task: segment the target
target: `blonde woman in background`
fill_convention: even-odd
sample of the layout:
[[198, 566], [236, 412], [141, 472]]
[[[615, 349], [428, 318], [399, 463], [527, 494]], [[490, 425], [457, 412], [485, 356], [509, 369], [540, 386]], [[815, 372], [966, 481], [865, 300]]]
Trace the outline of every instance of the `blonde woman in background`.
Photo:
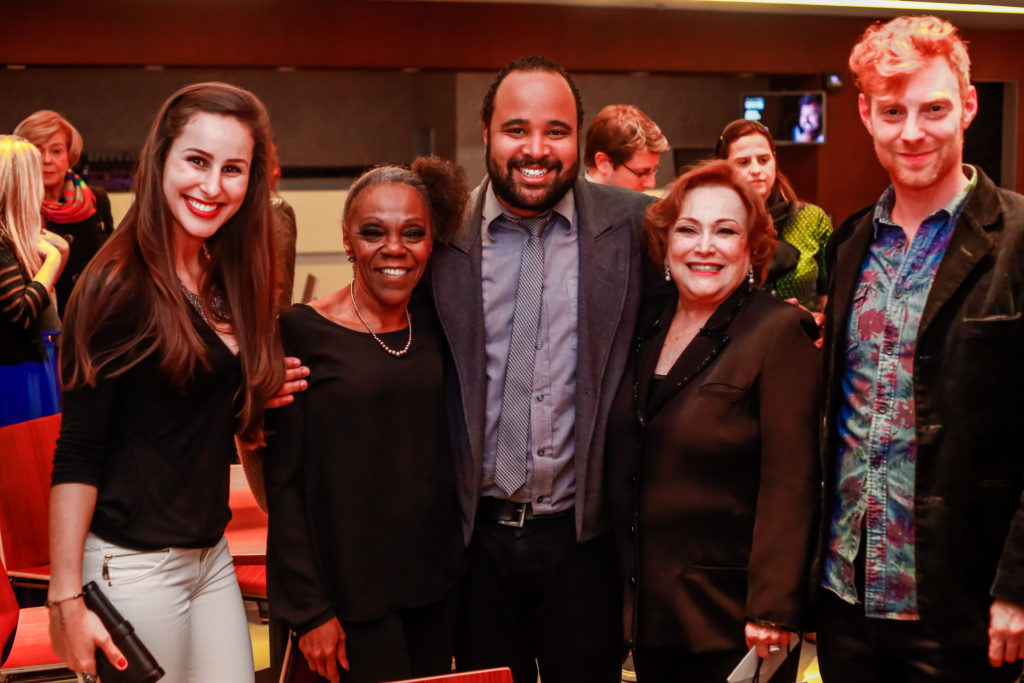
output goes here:
[[32, 144], [17, 136], [1, 135], [0, 140], [0, 426], [60, 412], [60, 393], [56, 370], [56, 340], [61, 325], [52, 301], [54, 287], [68, 257], [68, 244], [59, 236], [44, 229], [40, 209], [43, 193], [40, 153]]

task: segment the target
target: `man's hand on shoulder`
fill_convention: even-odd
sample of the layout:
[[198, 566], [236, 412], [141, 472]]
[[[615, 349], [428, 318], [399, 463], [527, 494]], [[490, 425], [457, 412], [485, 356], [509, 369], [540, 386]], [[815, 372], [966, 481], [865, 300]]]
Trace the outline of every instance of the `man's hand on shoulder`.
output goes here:
[[1024, 657], [1024, 608], [1015, 604], [1000, 600], [995, 600], [990, 608], [989, 647], [988, 651], [990, 663], [993, 667], [999, 667], [1003, 662], [1012, 663]]

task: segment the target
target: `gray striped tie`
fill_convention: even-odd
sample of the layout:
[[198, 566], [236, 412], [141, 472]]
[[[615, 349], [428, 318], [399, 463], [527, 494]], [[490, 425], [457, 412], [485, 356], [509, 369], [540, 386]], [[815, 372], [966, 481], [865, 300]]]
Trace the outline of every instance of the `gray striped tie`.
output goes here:
[[537, 216], [524, 218], [503, 214], [506, 220], [518, 224], [530, 234], [522, 253], [513, 321], [497, 436], [494, 479], [499, 488], [510, 496], [525, 484], [527, 476], [527, 461], [530, 449], [531, 425], [530, 416], [535, 352], [542, 300], [544, 255], [541, 237], [553, 214], [549, 211]]

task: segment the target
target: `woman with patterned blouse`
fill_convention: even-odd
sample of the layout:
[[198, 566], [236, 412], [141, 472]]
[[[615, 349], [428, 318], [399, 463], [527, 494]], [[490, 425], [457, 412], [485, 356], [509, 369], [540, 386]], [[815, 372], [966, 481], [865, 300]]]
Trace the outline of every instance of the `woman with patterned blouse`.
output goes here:
[[786, 177], [777, 168], [775, 142], [767, 128], [758, 121], [739, 119], [727, 125], [718, 140], [715, 150], [715, 158], [726, 159], [764, 200], [775, 225], [779, 241], [775, 255], [768, 267], [768, 273], [763, 288], [780, 298], [795, 299], [808, 310], [820, 312], [824, 310], [826, 299], [825, 247], [832, 232], [832, 226], [826, 213], [818, 206], [800, 201]]
[[89, 186], [74, 170], [81, 156], [84, 141], [77, 129], [64, 117], [52, 110], [41, 110], [33, 113], [18, 124], [13, 133], [34, 144], [41, 154], [44, 195], [42, 202], [42, 213], [48, 230], [62, 236], [69, 243], [69, 253], [66, 265], [55, 286], [58, 316], [63, 316], [74, 285], [85, 267], [113, 231], [114, 227], [109, 197], [103, 189]]

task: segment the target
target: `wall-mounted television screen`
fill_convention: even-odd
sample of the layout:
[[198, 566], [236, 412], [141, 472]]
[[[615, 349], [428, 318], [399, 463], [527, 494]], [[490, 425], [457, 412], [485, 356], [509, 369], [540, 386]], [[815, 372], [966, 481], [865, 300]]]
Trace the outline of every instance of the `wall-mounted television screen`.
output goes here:
[[760, 121], [770, 130], [777, 145], [820, 144], [825, 143], [825, 91], [781, 91], [773, 92], [743, 94], [742, 99], [742, 115], [744, 119]]

